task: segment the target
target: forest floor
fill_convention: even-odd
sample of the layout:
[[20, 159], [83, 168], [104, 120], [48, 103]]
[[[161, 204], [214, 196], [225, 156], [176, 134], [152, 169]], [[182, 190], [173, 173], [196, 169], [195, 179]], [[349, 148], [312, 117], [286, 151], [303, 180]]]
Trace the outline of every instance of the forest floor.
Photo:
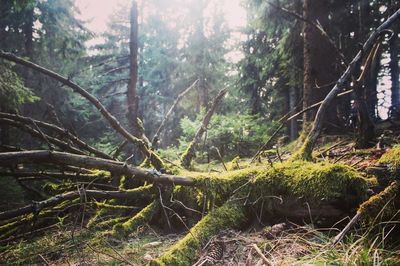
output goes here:
[[[277, 224], [264, 224], [260, 221], [256, 221], [245, 230], [237, 231], [227, 230], [221, 232], [206, 244], [196, 265], [400, 265], [400, 244], [396, 238], [391, 235], [392, 226], [383, 227], [378, 230], [371, 228], [368, 232], [359, 229], [351, 231], [339, 244], [332, 246], [331, 240], [340, 230], [334, 227], [324, 228], [315, 221], [295, 224], [290, 221], [283, 221]], [[106, 232], [92, 231], [84, 226], [85, 222], [80, 220], [64, 224], [61, 220], [58, 225], [37, 234], [17, 240], [12, 244], [0, 242], [0, 265], [7, 265], [107, 265], [144, 265], [156, 258], [187, 233], [187, 229], [175, 234], [166, 234], [165, 230], [149, 225], [140, 228], [124, 240], [114, 238]], [[323, 138], [313, 156], [322, 160], [349, 165], [362, 172], [367, 168], [374, 165], [383, 153], [394, 143], [400, 143], [395, 134], [391, 135], [387, 133], [376, 147], [364, 150], [355, 150], [353, 141], [349, 138], [331, 136]], [[223, 171], [222, 165], [216, 161], [211, 164], [196, 165], [196, 170], [215, 171]], [[279, 155], [273, 155], [269, 158], [273, 161], [283, 160], [289, 156], [289, 148], [282, 148]], [[244, 167], [249, 163], [250, 159], [242, 159], [239, 163], [240, 167]], [[349, 221], [350, 217], [338, 222], [342, 227]]]

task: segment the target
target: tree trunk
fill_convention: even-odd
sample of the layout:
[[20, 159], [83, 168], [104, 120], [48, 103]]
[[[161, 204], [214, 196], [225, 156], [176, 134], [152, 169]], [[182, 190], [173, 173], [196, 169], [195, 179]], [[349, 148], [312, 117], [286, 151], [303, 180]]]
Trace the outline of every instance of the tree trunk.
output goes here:
[[26, 56], [31, 59], [32, 59], [33, 53], [33, 25], [34, 15], [34, 11], [33, 7], [30, 7], [26, 12], [25, 14], [27, 18], [26, 19], [23, 29], [25, 37], [25, 56]]
[[130, 79], [128, 85], [127, 94], [127, 98], [128, 112], [127, 114], [128, 122], [131, 128], [133, 135], [140, 138], [140, 131], [138, 121], [138, 101], [137, 90], [138, 68], [138, 14], [137, 5], [136, 1], [132, 1], [132, 4], [130, 16]]
[[390, 55], [390, 65], [389, 63], [391, 78], [391, 82], [392, 86], [391, 91], [392, 92], [391, 99], [391, 105], [394, 107], [399, 108], [400, 106], [400, 94], [399, 73], [399, 52], [398, 39], [399, 41], [398, 35], [399, 31], [397, 30], [397, 26], [396, 29], [389, 43]]
[[371, 147], [373, 145], [372, 141], [375, 135], [375, 127], [371, 119], [368, 111], [368, 107], [365, 100], [364, 95], [364, 87], [360, 85], [356, 88], [354, 88], [355, 101], [357, 108], [359, 125], [358, 129], [358, 133], [356, 143], [356, 148], [362, 149]]
[[[307, 107], [312, 105], [314, 101], [313, 99], [312, 88], [314, 87], [315, 81], [313, 76], [312, 65], [312, 60], [311, 55], [313, 48], [313, 30], [312, 26], [308, 23], [304, 22], [303, 29], [303, 36], [304, 46], [303, 51], [304, 63], [303, 72], [304, 70], [303, 79], [303, 109], [307, 108]], [[311, 18], [311, 5], [312, 0], [305, 0], [303, 10], [303, 17], [308, 20]], [[303, 128], [305, 128], [307, 123], [311, 122], [315, 112], [305, 112], [303, 115]]]
[[[305, 0], [303, 12], [303, 16], [307, 22], [304, 22], [303, 31], [304, 49], [303, 47], [304, 63], [303, 100], [303, 108], [306, 108], [319, 101], [325, 98], [331, 87], [323, 85], [331, 83], [336, 80], [338, 76], [336, 64], [339, 62], [337, 53], [329, 42], [328, 38], [324, 37], [310, 22], [319, 23], [324, 27], [329, 24], [328, 13], [329, 15], [329, 3], [325, 0]], [[337, 104], [336, 99], [326, 115], [326, 121], [331, 125], [336, 125], [340, 124], [337, 114]], [[315, 111], [311, 111], [303, 114], [303, 121], [305, 125], [313, 120], [315, 116]]]
[[[297, 101], [297, 92], [296, 88], [292, 87], [289, 90], [289, 111], [295, 111], [296, 109]], [[289, 121], [289, 134], [290, 140], [295, 140], [298, 136], [298, 126], [297, 119], [293, 119]]]

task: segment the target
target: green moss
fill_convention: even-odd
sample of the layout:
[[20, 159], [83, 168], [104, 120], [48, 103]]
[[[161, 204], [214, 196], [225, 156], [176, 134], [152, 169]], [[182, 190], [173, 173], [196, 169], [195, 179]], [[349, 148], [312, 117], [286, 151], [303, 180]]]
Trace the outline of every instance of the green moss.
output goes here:
[[373, 196], [367, 201], [360, 205], [358, 211], [362, 216], [362, 220], [365, 224], [370, 225], [376, 222], [387, 221], [394, 219], [399, 218], [398, 207], [394, 203], [394, 199], [399, 196], [400, 190], [400, 185], [398, 181], [394, 181], [387, 188], [378, 194]]
[[366, 180], [356, 171], [352, 168], [348, 166], [338, 164], [322, 163], [313, 163], [302, 161], [297, 161], [278, 164], [273, 168], [269, 168], [264, 170], [259, 173], [253, 182], [254, 191], [258, 191], [255, 196], [259, 194], [276, 195], [284, 195], [288, 196], [301, 197], [305, 200], [311, 203], [318, 203], [323, 199], [329, 201], [341, 200], [351, 204], [354, 199], [360, 201], [366, 198], [366, 192], [368, 188]]
[[219, 174], [191, 173], [186, 174], [192, 177], [199, 187], [207, 188], [203, 192], [214, 197], [218, 206], [226, 201], [234, 191], [238, 198], [249, 195], [253, 200], [265, 195], [274, 196], [295, 197], [301, 198], [311, 203], [319, 203], [322, 199], [327, 200], [337, 200], [351, 205], [352, 206], [364, 200], [367, 196], [368, 182], [355, 170], [348, 166], [338, 164], [322, 163], [313, 163], [305, 161], [288, 162], [275, 164], [274, 167], [267, 166], [255, 167]]
[[127, 221], [123, 223], [115, 224], [113, 227], [113, 234], [117, 236], [124, 236], [128, 235], [136, 230], [137, 230], [138, 227], [143, 225], [149, 222], [158, 211], [159, 209], [159, 204], [161, 204], [157, 201], [153, 201], [153, 202], [143, 209], [133, 217]]
[[101, 202], [97, 202], [95, 203], [98, 208], [102, 208], [114, 210], [129, 210], [136, 209], [136, 207], [123, 205], [117, 205], [109, 204]]
[[239, 155], [238, 157], [237, 155], [232, 161], [227, 164], [227, 170], [229, 171], [236, 170], [240, 169], [239, 163], [240, 159]]
[[186, 168], [186, 169], [190, 168], [192, 160], [195, 156], [195, 150], [193, 142], [191, 143], [190, 143], [188, 147], [184, 153], [182, 154], [181, 159], [182, 166]]
[[308, 161], [312, 161], [312, 149], [310, 140], [307, 138], [306, 138], [302, 145], [297, 151], [293, 153], [289, 160], [290, 161], [292, 162], [300, 160]]
[[192, 265], [194, 260], [200, 253], [202, 246], [206, 244], [211, 238], [213, 236], [217, 234], [222, 230], [226, 228], [233, 227], [233, 228], [238, 227], [246, 221], [245, 207], [231, 203], [227, 203], [221, 207], [214, 210], [197, 223], [184, 238], [179, 241], [157, 260], [150, 263], [150, 265], [173, 265], [177, 266]]
[[382, 156], [379, 160], [378, 163], [388, 165], [395, 173], [400, 167], [400, 147], [396, 146], [398, 147], [394, 147], [390, 150], [384, 154]]
[[91, 226], [99, 230], [109, 229], [113, 227], [114, 225], [119, 224], [124, 222], [129, 219], [126, 217], [116, 217], [118, 218], [113, 218], [100, 222], [98, 222], [95, 226]]

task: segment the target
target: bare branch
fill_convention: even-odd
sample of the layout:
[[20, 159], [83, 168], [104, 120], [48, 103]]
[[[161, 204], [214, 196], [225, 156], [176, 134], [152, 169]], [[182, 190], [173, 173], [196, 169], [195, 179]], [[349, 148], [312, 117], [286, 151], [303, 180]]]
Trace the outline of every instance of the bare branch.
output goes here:
[[195, 185], [195, 181], [192, 178], [162, 174], [153, 170], [146, 170], [133, 167], [118, 161], [109, 160], [93, 157], [62, 152], [41, 150], [35, 150], [31, 151], [11, 152], [4, 153], [0, 153], [0, 165], [7, 166], [22, 163], [51, 163], [59, 165], [72, 165], [76, 167], [82, 167], [88, 169], [96, 169], [105, 170], [122, 174], [139, 180], [156, 183], [172, 184], [190, 186]]

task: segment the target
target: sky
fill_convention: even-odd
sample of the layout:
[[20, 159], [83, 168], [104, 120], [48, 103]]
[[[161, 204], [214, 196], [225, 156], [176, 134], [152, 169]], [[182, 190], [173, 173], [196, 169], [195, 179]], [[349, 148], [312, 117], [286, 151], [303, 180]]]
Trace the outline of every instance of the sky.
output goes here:
[[[76, 4], [79, 9], [81, 13], [80, 18], [87, 22], [86, 26], [91, 30], [96, 33], [100, 33], [106, 30], [106, 26], [110, 16], [115, 8], [121, 5], [125, 6], [130, 9], [131, 0], [76, 0]], [[225, 17], [229, 25], [232, 29], [236, 29], [240, 27], [245, 25], [246, 21], [246, 13], [244, 9], [240, 4], [240, 0], [219, 0], [224, 2], [224, 9]]]

